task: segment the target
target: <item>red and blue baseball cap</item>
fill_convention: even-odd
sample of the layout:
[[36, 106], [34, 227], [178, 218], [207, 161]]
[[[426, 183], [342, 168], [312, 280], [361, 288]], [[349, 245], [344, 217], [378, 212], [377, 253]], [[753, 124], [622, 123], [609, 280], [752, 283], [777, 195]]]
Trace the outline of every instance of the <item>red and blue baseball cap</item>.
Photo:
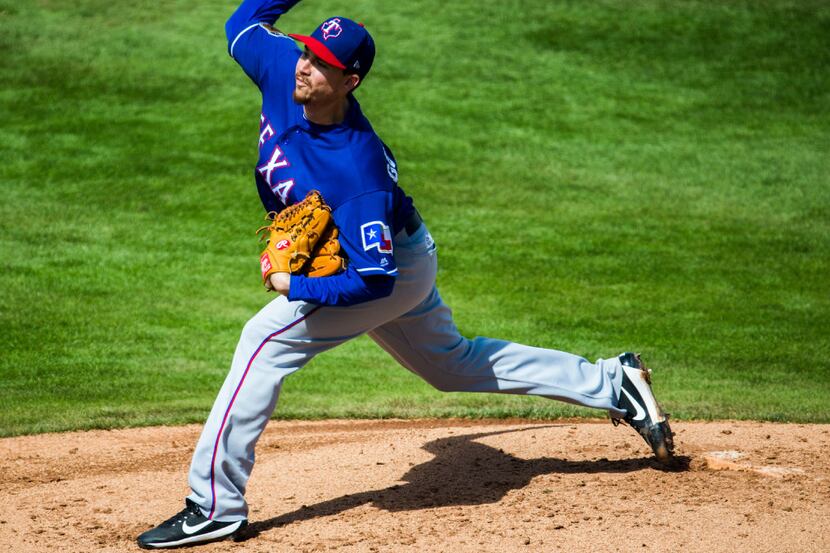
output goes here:
[[318, 26], [310, 36], [291, 34], [289, 36], [302, 43], [321, 60], [335, 67], [358, 74], [362, 80], [371, 68], [375, 54], [375, 45], [371, 36], [362, 24], [344, 17], [331, 17]]

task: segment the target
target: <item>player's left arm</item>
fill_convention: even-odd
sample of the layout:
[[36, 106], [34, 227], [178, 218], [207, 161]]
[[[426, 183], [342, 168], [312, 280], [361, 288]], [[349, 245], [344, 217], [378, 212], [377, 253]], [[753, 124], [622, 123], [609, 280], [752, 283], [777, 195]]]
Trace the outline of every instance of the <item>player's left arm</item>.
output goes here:
[[[287, 296], [290, 301], [300, 300], [321, 305], [340, 306], [350, 306], [385, 297], [391, 294], [394, 288], [394, 277], [383, 275], [361, 276], [354, 267], [349, 266], [344, 272], [332, 276], [312, 278], [300, 275], [290, 275], [286, 273], [279, 273], [277, 279], [277, 291]], [[272, 287], [275, 281], [272, 277]]]
[[[397, 272], [393, 249], [392, 225], [389, 220], [393, 201], [391, 192], [377, 190], [351, 199], [338, 207], [332, 214], [340, 232], [339, 239], [342, 250], [346, 252], [349, 261], [347, 270], [334, 276], [313, 278], [291, 274], [288, 284], [288, 298], [326, 305], [351, 305], [385, 297], [392, 293]], [[284, 285], [284, 276], [283, 281], [276, 284]]]

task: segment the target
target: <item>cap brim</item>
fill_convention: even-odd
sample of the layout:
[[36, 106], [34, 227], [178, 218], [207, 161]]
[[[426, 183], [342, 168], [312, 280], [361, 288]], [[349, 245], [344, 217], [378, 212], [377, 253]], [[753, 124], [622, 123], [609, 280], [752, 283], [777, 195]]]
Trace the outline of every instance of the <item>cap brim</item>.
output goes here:
[[290, 37], [302, 43], [319, 58], [328, 64], [341, 69], [345, 69], [345, 65], [339, 61], [333, 53], [322, 43], [313, 37], [309, 36], [294, 34], [289, 34]]

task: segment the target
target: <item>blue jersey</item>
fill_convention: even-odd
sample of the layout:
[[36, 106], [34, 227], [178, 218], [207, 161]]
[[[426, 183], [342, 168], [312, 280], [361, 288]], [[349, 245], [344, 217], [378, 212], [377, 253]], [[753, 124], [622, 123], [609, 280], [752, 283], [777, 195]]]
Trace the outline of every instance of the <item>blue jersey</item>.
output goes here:
[[[317, 125], [304, 117], [303, 107], [293, 101], [295, 67], [301, 53], [294, 40], [273, 29], [270, 25], [299, 0], [245, 0], [226, 24], [229, 53], [262, 92], [262, 108], [259, 133], [259, 158], [254, 177], [265, 210], [278, 211], [303, 199], [310, 190], [318, 190], [332, 210], [333, 218], [339, 229], [341, 246], [349, 259], [347, 271], [339, 275], [314, 279], [291, 275], [289, 298], [331, 305], [348, 305], [390, 294], [396, 269], [392, 239], [413, 212], [412, 202], [398, 185], [397, 165], [390, 149], [381, 141], [363, 114], [357, 101], [350, 96], [350, 106], [342, 123], [328, 126]], [[379, 279], [372, 276], [391, 277]]]

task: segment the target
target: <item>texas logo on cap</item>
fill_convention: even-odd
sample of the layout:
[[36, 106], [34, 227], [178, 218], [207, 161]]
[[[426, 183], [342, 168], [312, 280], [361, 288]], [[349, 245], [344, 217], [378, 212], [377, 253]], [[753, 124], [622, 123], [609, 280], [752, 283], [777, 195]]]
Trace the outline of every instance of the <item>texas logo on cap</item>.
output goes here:
[[323, 36], [326, 41], [330, 38], [337, 38], [341, 33], [343, 29], [339, 24], [340, 22], [340, 18], [334, 18], [325, 22], [320, 26]]
[[375, 55], [375, 45], [371, 36], [362, 24], [347, 18], [338, 16], [329, 18], [318, 26], [311, 35], [288, 34], [289, 36], [302, 43], [321, 60], [332, 66], [358, 74], [362, 79], [369, 72]]

